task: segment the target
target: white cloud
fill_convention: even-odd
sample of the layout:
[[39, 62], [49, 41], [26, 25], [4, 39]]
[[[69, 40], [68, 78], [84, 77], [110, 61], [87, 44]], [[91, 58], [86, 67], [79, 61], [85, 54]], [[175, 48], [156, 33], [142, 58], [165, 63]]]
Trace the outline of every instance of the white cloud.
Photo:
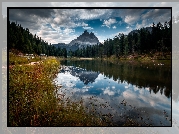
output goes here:
[[86, 27], [89, 25], [87, 24], [83, 22], [82, 21], [81, 26]]
[[137, 86], [133, 85], [133, 89], [134, 91], [138, 91], [139, 89]]
[[62, 31], [61, 28], [57, 25], [53, 23], [51, 23], [51, 27], [56, 31], [59, 33], [63, 32]]
[[62, 73], [59, 73], [57, 77], [57, 84], [62, 84], [62, 86], [71, 88], [75, 86], [78, 79], [78, 78], [73, 76], [69, 73], [64, 73], [66, 74]]
[[[69, 21], [65, 23], [69, 23], [74, 21], [72, 20], [89, 20], [96, 19], [100, 18], [100, 19], [108, 17], [105, 15], [107, 14], [111, 15], [109, 14], [110, 10], [108, 9], [70, 9], [72, 10], [68, 9], [56, 9], [54, 10], [55, 12], [55, 18], [59, 18], [57, 19], [56, 20], [57, 23], [63, 22], [63, 20], [67, 20]], [[64, 18], [62, 17], [63, 15], [64, 17]]]
[[145, 20], [143, 20], [141, 24], [137, 23], [135, 29], [140, 29], [144, 27], [148, 27], [152, 26], [152, 24], [147, 22], [146, 18]]
[[64, 17], [62, 16], [61, 18], [59, 17], [54, 18], [54, 21], [58, 24], [59, 24], [63, 21]]
[[72, 19], [71, 21], [71, 18], [67, 16], [69, 15], [67, 14], [63, 15], [59, 15], [54, 18], [53, 22], [50, 23], [54, 23], [54, 24], [59, 26], [60, 27], [72, 28], [76, 27], [77, 24], [74, 23]]
[[129, 99], [136, 99], [137, 97], [135, 93], [136, 92], [129, 91], [131, 90], [127, 90], [122, 93], [122, 94], [124, 98]]
[[63, 30], [63, 33], [67, 35], [68, 35], [75, 32], [75, 29], [74, 29], [67, 28]]
[[88, 88], [82, 88], [81, 92], [83, 92], [83, 93], [88, 91]]
[[171, 17], [171, 13], [169, 9], [168, 10], [166, 9], [153, 9], [155, 10], [151, 10], [141, 16], [141, 19], [144, 21], [148, 21], [147, 24], [152, 24], [154, 21], [155, 24], [159, 22], [163, 24], [164, 22], [169, 21], [169, 20]]
[[142, 96], [143, 95], [145, 94], [145, 90], [143, 88], [139, 90], [139, 92]]
[[93, 19], [100, 18], [100, 16], [103, 16], [107, 11], [108, 13], [108, 9], [105, 10], [101, 9], [93, 9], [95, 10], [87, 9], [82, 9], [84, 10], [80, 10], [79, 17], [81, 19], [89, 20]]
[[83, 27], [83, 29], [90, 30], [94, 29], [91, 27]]
[[147, 90], [149, 91], [151, 89], [148, 87], [144, 89]]
[[37, 36], [41, 37], [41, 38], [49, 43], [53, 42], [53, 41], [58, 39], [59, 37], [59, 33], [56, 31], [54, 31], [50, 28], [46, 26], [43, 26], [43, 24], [39, 30], [38, 30], [36, 34], [37, 34]]
[[110, 37], [104, 36], [103, 36], [99, 34], [97, 37], [98, 37], [99, 41], [100, 42], [104, 42], [104, 40], [105, 40]]
[[127, 86], [125, 86], [125, 88], [130, 88]]
[[51, 24], [52, 29], [51, 27], [50, 29], [50, 27], [45, 25], [46, 26], [42, 25], [41, 28], [37, 31], [36, 35], [37, 33], [37, 36], [41, 37], [41, 38], [49, 43], [53, 44], [62, 43], [62, 42], [64, 43], [68, 43], [72, 40], [78, 36], [73, 33], [75, 33], [75, 29], [67, 28], [63, 29], [63, 30], [59, 27], [57, 25]]
[[[53, 34], [55, 38], [56, 37], [59, 32], [59, 36], [60, 42], [70, 43], [70, 39], [75, 39], [71, 37], [77, 37], [77, 35], [74, 35], [74, 32], [67, 29], [73, 29], [77, 27], [81, 27], [84, 29], [88, 29], [92, 30], [93, 28], [88, 25], [84, 20], [98, 19], [103, 20], [103, 26], [114, 29], [117, 29], [117, 26], [121, 25], [123, 21], [121, 21], [117, 22], [116, 19], [112, 19], [120, 16], [124, 21], [130, 25], [133, 25], [137, 22], [135, 21], [140, 19], [140, 15], [147, 9], [132, 9], [126, 10], [128, 9], [121, 10], [117, 13], [116, 10], [110, 9], [73, 9], [69, 10], [69, 9], [53, 9], [46, 11], [45, 9], [45, 15], [41, 9], [40, 12], [35, 12], [33, 9], [33, 12], [27, 11], [23, 12], [19, 10], [15, 13], [11, 14], [13, 19], [18, 18], [18, 22], [22, 23], [24, 28], [28, 27], [30, 31], [34, 34], [38, 33], [37, 32], [41, 35], [45, 35], [44, 31], [39, 32], [40, 30], [41, 25], [50, 24], [51, 24], [52, 29], [57, 31], [58, 32]], [[170, 12], [167, 12], [163, 10], [154, 10], [153, 12], [151, 11], [146, 14], [141, 15], [142, 23], [137, 23], [136, 26], [138, 28], [144, 27], [152, 23], [147, 20], [148, 16], [151, 20], [152, 22], [155, 18], [155, 21], [166, 21], [166, 19], [170, 14]], [[100, 3], [82, 3], [84, 2], [76, 4], [74, 2], [73, 5], [83, 6], [88, 5], [100, 5]], [[127, 34], [132, 30], [134, 29], [127, 27], [128, 30], [122, 31], [118, 31]], [[47, 32], [45, 33], [49, 36], [45, 38], [49, 42], [52, 35], [50, 35], [53, 32], [49, 32], [49, 34]], [[61, 3], [49, 3], [51, 4], [48, 4], [53, 6], [58, 5], [62, 6]], [[113, 4], [115, 3], [104, 3], [104, 5], [118, 5], [119, 3]], [[22, 13], [23, 17], [18, 17], [17, 13]], [[107, 38], [105, 37], [100, 37], [100, 40], [104, 40]], [[58, 43], [56, 39], [50, 41]], [[67, 34], [62, 36], [63, 32]], [[69, 6], [66, 2], [64, 4]], [[162, 13], [161, 17], [158, 15]], [[67, 30], [62, 30], [62, 28], [64, 28]], [[127, 3], [123, 3], [124, 6]], [[167, 4], [165, 3], [161, 3], [165, 5]], [[69, 39], [65, 38], [69, 36]], [[31, 15], [36, 14], [33, 16]], [[21, 5], [23, 5], [22, 2]], [[39, 4], [41, 3], [36, 3]], [[114, 37], [109, 37], [112, 38]]]
[[160, 94], [160, 92], [156, 93], [157, 94], [153, 93], [149, 93], [148, 89], [150, 88], [143, 89], [143, 88], [139, 90], [139, 93], [138, 98], [143, 100], [144, 102], [148, 103], [152, 106], [160, 106], [162, 102], [162, 104], [170, 105], [170, 102], [166, 96]]
[[120, 34], [118, 33], [124, 33], [122, 34], [126, 35], [134, 29], [130, 27], [125, 30], [120, 30], [122, 31], [118, 30], [120, 31], [109, 36], [112, 38], [118, 35]]
[[104, 20], [103, 25], [101, 26], [105, 26], [109, 28], [110, 28], [111, 25], [115, 23], [117, 23], [116, 19], [110, 19], [108, 20]]
[[[54, 9], [55, 12], [54, 17], [55, 17], [53, 23], [54, 23], [59, 26], [62, 27], [73, 28], [82, 26], [80, 27], [87, 27], [88, 25], [88, 24], [84, 22], [80, 22], [80, 21], [85, 19], [89, 19], [94, 18], [92, 17], [96, 15], [92, 13], [94, 12], [90, 13], [87, 13], [90, 11], [83, 9], [78, 10], [80, 9]], [[90, 18], [85, 18], [85, 16], [88, 17]], [[77, 22], [74, 21], [79, 21]]]
[[111, 28], [115, 29], [118, 27], [114, 26]]
[[110, 95], [110, 96], [115, 94], [115, 92], [110, 90], [109, 87], [104, 90], [104, 94], [106, 94]]
[[124, 22], [126, 22], [126, 23], [131, 25], [135, 23], [136, 23], [136, 21], [141, 17], [139, 15], [135, 16], [134, 16], [129, 15], [125, 16]]

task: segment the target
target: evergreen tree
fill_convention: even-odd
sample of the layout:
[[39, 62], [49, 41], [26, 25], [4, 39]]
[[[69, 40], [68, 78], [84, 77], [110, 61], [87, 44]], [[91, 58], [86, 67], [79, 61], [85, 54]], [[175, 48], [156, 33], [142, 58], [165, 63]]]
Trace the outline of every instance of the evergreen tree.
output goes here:
[[[160, 52], [162, 53], [167, 52], [171, 52], [171, 38], [172, 40], [171, 33], [171, 28], [172, 22], [171, 20], [167, 22], [167, 21], [163, 24], [160, 23], [156, 24], [153, 23], [152, 28], [152, 32], [150, 32], [145, 28], [138, 29], [137, 32], [130, 33], [127, 35], [122, 34], [124, 33], [120, 33], [112, 39], [108, 39], [104, 41], [103, 45], [102, 43], [96, 45], [79, 48], [75, 51], [74, 52], [70, 50], [68, 54], [71, 57], [75, 56], [78, 57], [99, 57], [101, 58], [105, 56], [109, 57], [113, 55], [114, 55], [119, 58], [124, 55], [126, 56], [130, 54], [147, 54], [151, 52]], [[57, 48], [45, 41], [36, 35], [37, 34], [34, 35], [30, 33], [28, 28], [24, 29], [21, 25], [9, 21], [8, 24], [8, 31], [8, 43], [9, 49], [15, 49], [19, 50], [24, 53], [30, 53], [39, 54], [43, 53], [49, 56], [62, 56], [66, 58], [67, 57], [67, 50], [64, 48]]]
[[128, 37], [125, 37], [124, 40], [124, 53], [125, 57], [128, 55], [129, 51], [129, 46]]

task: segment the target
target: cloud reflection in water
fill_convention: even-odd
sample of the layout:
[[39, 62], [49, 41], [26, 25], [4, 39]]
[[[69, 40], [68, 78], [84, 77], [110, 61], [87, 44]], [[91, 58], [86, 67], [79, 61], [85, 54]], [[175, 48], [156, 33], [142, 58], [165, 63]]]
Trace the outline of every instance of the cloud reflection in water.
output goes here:
[[[59, 90], [66, 89], [66, 95], [71, 97], [72, 100], [80, 100], [80, 98], [83, 98], [85, 107], [90, 107], [90, 100], [97, 106], [95, 110], [104, 114], [110, 113], [113, 117], [113, 124], [120, 125], [125, 123], [127, 116], [139, 122], [143, 123], [142, 121], [145, 119], [147, 123], [150, 123], [155, 126], [163, 126], [159, 123], [163, 122], [163, 125], [170, 126], [171, 122], [164, 117], [163, 110], [167, 111], [167, 116], [170, 120], [171, 116], [171, 99], [166, 97], [165, 95], [160, 93], [161, 92], [156, 93], [150, 92], [150, 87], [142, 88], [144, 87], [138, 87], [135, 85], [130, 84], [123, 80], [123, 82], [118, 82], [121, 80], [113, 80], [113, 78], [109, 78], [98, 72], [88, 71], [82, 68], [70, 66], [65, 66], [62, 70], [58, 75], [57, 79], [59, 83], [63, 85], [63, 88]], [[125, 99], [126, 105], [121, 104]], [[138, 116], [142, 116], [143, 120], [142, 118]], [[150, 118], [150, 120], [146, 119]]]

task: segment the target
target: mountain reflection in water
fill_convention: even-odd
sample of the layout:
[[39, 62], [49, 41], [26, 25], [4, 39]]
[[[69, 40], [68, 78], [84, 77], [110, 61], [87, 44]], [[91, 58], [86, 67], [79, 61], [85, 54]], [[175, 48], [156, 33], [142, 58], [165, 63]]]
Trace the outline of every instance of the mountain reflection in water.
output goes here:
[[95, 80], [98, 76], [100, 74], [92, 71], [85, 71], [87, 70], [82, 68], [70, 66], [62, 66], [61, 69], [60, 73], [61, 72], [63, 73], [68, 72], [72, 75], [79, 78], [82, 82], [84, 82], [85, 85], [87, 85], [87, 84], [95, 82]]
[[70, 96], [71, 100], [76, 101], [83, 99], [84, 105], [89, 113], [93, 112], [98, 115], [101, 114], [102, 116], [101, 118], [108, 116], [110, 117], [113, 124], [113, 126], [122, 126], [130, 119], [134, 120], [134, 121], [139, 123], [143, 126], [148, 126], [149, 124], [153, 126], [171, 126], [171, 68], [166, 66], [143, 65], [119, 64], [113, 64], [108, 62], [92, 61], [65, 61], [61, 63], [61, 70], [57, 77], [57, 83], [64, 85], [58, 92], [65, 92], [67, 98]]

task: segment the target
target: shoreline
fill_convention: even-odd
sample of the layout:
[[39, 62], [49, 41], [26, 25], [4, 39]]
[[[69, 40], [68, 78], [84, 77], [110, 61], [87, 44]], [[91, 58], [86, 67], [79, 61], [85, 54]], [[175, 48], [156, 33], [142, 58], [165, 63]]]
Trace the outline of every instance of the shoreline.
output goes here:
[[[60, 126], [62, 127], [67, 126], [108, 126], [107, 122], [101, 120], [99, 117], [86, 112], [85, 108], [82, 104], [83, 100], [78, 102], [74, 102], [69, 99], [64, 99], [55, 95], [59, 95], [55, 92], [61, 89], [54, 83], [54, 79], [57, 75], [59, 71], [60, 61], [55, 57], [48, 57], [43, 63], [31, 65], [28, 65], [19, 59], [19, 63], [22, 65], [14, 65], [13, 68], [9, 68], [10, 73], [9, 94], [9, 115], [8, 126], [19, 126], [23, 127], [30, 126], [51, 126], [55, 127]], [[61, 94], [64, 96], [66, 94]]]
[[93, 60], [93, 58], [78, 58], [81, 60]]
[[114, 64], [118, 64], [125, 63], [135, 65], [139, 64], [150, 65], [148, 64], [152, 65], [153, 64], [154, 66], [158, 66], [162, 65], [160, 66], [166, 65], [164, 66], [169, 66], [171, 67], [172, 66], [171, 62], [172, 64], [172, 59], [168, 58], [164, 59], [152, 59], [152, 57], [147, 57], [131, 58], [117, 58], [114, 56], [111, 57], [107, 58], [109, 57], [98, 58], [100, 57], [94, 58], [86, 58], [82, 57], [78, 58], [77, 57], [67, 58], [60, 58], [58, 59], [63, 61], [64, 60], [74, 61], [77, 60], [75, 61], [92, 60], [105, 61], [110, 62]]

